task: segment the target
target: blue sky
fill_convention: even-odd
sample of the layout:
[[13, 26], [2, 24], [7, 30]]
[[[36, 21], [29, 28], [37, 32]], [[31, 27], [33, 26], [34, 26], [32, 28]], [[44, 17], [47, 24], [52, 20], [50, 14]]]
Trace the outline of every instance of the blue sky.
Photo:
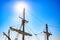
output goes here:
[[[26, 19], [30, 22], [25, 26], [30, 26], [32, 30], [36, 33], [39, 33], [38, 36], [40, 39], [40, 40], [44, 40], [44, 36], [43, 31], [45, 31], [45, 24], [47, 23], [49, 28], [49, 32], [51, 32], [53, 34], [50, 38], [50, 40], [59, 40], [60, 38], [60, 34], [59, 36], [60, 32], [60, 4], [58, 0], [21, 0], [23, 1], [28, 4], [29, 4], [30, 9], [29, 7], [30, 11], [29, 12], [28, 11], [29, 15], [26, 15]], [[18, 25], [22, 22], [20, 22], [21, 20], [17, 17], [19, 16], [15, 14], [18, 14], [14, 12], [16, 11], [13, 10], [13, 5], [17, 2], [19, 1], [15, 0], [17, 1], [11, 1], [13, 0], [9, 1], [5, 0], [7, 1], [0, 1], [0, 35], [0, 40], [5, 40], [1, 38], [4, 38], [2, 37], [1, 36], [2, 36], [2, 32], [6, 32], [6, 34], [10, 26], [16, 27], [14, 28], [19, 28], [20, 25]], [[14, 32], [10, 33], [13, 35], [12, 33]], [[20, 0], [19, 2], [21, 2]], [[20, 21], [19, 22], [19, 20], [20, 20]], [[17, 27], [17, 26], [18, 26], [19, 27]], [[26, 31], [27, 31], [27, 30], [26, 29]], [[31, 32], [30, 31], [30, 33], [31, 33]], [[42, 32], [42, 33], [41, 34], [41, 32]]]

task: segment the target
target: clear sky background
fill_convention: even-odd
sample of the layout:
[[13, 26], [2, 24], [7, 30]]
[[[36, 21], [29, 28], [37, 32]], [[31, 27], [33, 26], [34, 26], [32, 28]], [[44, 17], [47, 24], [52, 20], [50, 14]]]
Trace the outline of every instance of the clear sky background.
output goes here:
[[[18, 16], [21, 16], [21, 15], [19, 15], [14, 11], [14, 5], [16, 2], [21, 2], [22, 1], [23, 2], [27, 3], [29, 5], [29, 11], [27, 12], [28, 13], [28, 15], [26, 14], [26, 19], [30, 22], [28, 24], [26, 24], [26, 27], [27, 27], [26, 31], [33, 34], [32, 32], [27, 31], [27, 30], [29, 30], [29, 27], [34, 31], [34, 33], [39, 34], [37, 35], [40, 40], [45, 40], [45, 35], [44, 35], [43, 31], [45, 31], [45, 24], [48, 24], [49, 32], [51, 32], [52, 33], [52, 36], [50, 36], [50, 40], [60, 40], [60, 1], [59, 0], [21, 0], [21, 1], [17, 1], [17, 0], [2, 0], [2, 1], [0, 1], [0, 40], [4, 40], [7, 37], [3, 36], [2, 32], [4, 32], [7, 33], [10, 26], [13, 26], [14, 28], [19, 28], [20, 25], [21, 24], [21, 21]], [[13, 36], [15, 37], [14, 34], [17, 35], [15, 34], [16, 32], [14, 33], [13, 31], [11, 33], [12, 40], [13, 40]], [[31, 40], [32, 37], [32, 40], [36, 40], [36, 39], [34, 38], [35, 36], [32, 36], [30, 39]], [[28, 27], [28, 26], [30, 26]], [[12, 36], [12, 35], [14, 35]], [[27, 40], [27, 39], [26, 40]], [[38, 40], [38, 39], [37, 40]]]

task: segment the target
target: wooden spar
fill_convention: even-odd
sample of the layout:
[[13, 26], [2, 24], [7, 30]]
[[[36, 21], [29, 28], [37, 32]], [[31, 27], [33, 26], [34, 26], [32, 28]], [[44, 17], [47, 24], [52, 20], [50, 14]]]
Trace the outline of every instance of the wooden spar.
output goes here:
[[27, 33], [17, 29], [10, 27], [10, 30], [18, 32], [20, 34], [28, 36], [32, 36], [32, 34]]
[[3, 34], [9, 39], [7, 40], [11, 40], [9, 36], [5, 33], [3, 31]]
[[26, 22], [27, 24], [28, 22], [28, 21], [19, 16], [19, 18], [20, 18]]

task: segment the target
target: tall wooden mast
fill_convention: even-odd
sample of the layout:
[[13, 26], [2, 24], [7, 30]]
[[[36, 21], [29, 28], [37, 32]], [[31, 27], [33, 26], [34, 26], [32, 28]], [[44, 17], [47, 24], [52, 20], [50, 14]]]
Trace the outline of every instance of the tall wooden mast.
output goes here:
[[24, 38], [25, 35], [32, 36], [32, 34], [25, 32], [25, 23], [29, 21], [25, 20], [25, 8], [23, 8], [23, 17], [24, 18], [18, 17], [22, 19], [22, 24], [23, 30], [19, 29], [20, 30], [10, 27], [10, 30], [18, 32], [20, 34], [22, 34], [22, 40], [24, 40], [25, 36]]
[[[25, 28], [24, 30], [25, 26], [25, 19], [24, 21], [25, 17], [25, 7], [23, 10], [23, 18], [22, 22], [23, 28], [23, 32], [25, 32]], [[23, 33], [22, 40], [24, 40], [24, 35]]]
[[48, 32], [48, 25], [46, 23], [46, 32], [44, 32], [46, 35], [46, 40], [49, 40], [49, 36], [52, 35], [52, 34]]

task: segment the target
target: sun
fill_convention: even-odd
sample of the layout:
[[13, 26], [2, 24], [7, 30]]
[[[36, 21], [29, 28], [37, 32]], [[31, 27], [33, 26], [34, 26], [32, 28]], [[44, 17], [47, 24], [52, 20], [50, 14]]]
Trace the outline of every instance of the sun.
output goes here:
[[14, 11], [19, 14], [23, 13], [23, 8], [25, 8], [25, 14], [28, 10], [28, 6], [27, 3], [23, 2], [16, 2], [14, 5]]

